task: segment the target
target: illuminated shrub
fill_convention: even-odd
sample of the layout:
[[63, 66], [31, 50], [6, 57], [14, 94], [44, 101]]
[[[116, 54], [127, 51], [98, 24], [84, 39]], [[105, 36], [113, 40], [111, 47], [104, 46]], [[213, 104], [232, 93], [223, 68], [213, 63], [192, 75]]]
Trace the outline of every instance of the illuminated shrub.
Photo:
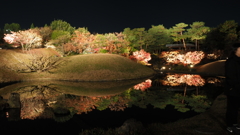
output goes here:
[[133, 52], [133, 55], [129, 56], [130, 59], [135, 61], [144, 65], [151, 65], [147, 62], [151, 60], [151, 58], [150, 53], [145, 52], [142, 48], [140, 51], [137, 51]]
[[160, 56], [160, 58], [162, 58], [168, 63], [179, 64], [181, 63], [185, 65], [190, 64], [194, 65], [200, 63], [200, 62], [204, 57], [204, 52], [200, 51], [188, 52], [184, 54], [182, 54], [178, 51], [172, 51], [168, 52], [162, 52]]

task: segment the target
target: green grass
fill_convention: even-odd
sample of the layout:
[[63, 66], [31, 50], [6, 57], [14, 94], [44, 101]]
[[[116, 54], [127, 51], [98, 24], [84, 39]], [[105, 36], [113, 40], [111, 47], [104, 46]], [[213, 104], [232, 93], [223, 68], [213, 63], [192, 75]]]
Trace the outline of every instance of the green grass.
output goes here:
[[[42, 56], [42, 55], [47, 56], [58, 55], [56, 51], [49, 49], [35, 49], [23, 54], [20, 50], [0, 50], [0, 61], [1, 59], [0, 68], [1, 68], [0, 73], [0, 83], [5, 81], [25, 80], [30, 80], [47, 79], [58, 80], [81, 81], [109, 81], [124, 80], [144, 78], [151, 76], [155, 73], [153, 70], [143, 65], [137, 63], [125, 57], [115, 54], [95, 54], [77, 55], [66, 57], [61, 57], [62, 64], [58, 65], [56, 69], [53, 69], [48, 72], [36, 73], [37, 72], [26, 73], [18, 72], [18, 70], [26, 68], [20, 61], [27, 63], [31, 57], [30, 53], [35, 55]], [[8, 73], [4, 70], [8, 70], [11, 74]], [[19, 76], [16, 79], [15, 76]]]
[[87, 55], [81, 55], [73, 56], [65, 58], [65, 62], [60, 66], [56, 69], [50, 71], [54, 74], [57, 74], [56, 78], [60, 80], [68, 80], [93, 81], [100, 81], [121, 80], [136, 79], [150, 76], [154, 74], [153, 70], [145, 66], [132, 61], [131, 60], [119, 55], [113, 54], [89, 54]]
[[84, 55], [81, 55], [73, 56], [66, 58], [67, 60], [66, 65], [65, 65], [57, 69], [56, 72], [62, 72], [60, 73], [68, 72], [81, 73], [85, 71], [94, 70], [104, 70], [104, 69], [122, 72], [126, 72], [130, 73], [135, 71], [136, 69], [141, 70], [145, 68], [145, 67], [130, 60], [122, 56], [114, 54], [88, 54]]

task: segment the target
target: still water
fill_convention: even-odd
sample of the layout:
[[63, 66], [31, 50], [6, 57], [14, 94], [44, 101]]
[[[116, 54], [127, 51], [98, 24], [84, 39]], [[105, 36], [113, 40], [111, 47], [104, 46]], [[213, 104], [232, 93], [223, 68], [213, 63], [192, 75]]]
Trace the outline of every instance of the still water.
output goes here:
[[194, 116], [207, 110], [215, 98], [223, 92], [223, 86], [224, 78], [220, 76], [204, 76], [189, 74], [182, 74], [169, 73], [165, 74], [160, 74], [152, 78], [137, 80], [113, 82], [78, 82], [56, 81], [32, 82], [23, 82], [13, 84], [0, 88], [0, 125], [2, 133], [5, 132], [10, 134], [16, 132], [20, 133], [43, 134], [48, 134], [61, 133], [76, 134], [85, 129], [99, 128], [113, 128], [120, 127], [127, 119], [134, 119], [143, 123], [143, 125], [157, 122], [162, 123], [166, 123]]

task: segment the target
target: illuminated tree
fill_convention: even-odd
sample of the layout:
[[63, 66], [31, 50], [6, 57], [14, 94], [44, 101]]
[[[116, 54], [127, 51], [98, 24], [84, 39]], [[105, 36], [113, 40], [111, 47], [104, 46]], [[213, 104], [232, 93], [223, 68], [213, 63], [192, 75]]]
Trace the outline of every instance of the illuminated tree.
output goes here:
[[[93, 53], [91, 52], [94, 44], [93, 43], [96, 37], [88, 31], [85, 29], [79, 29], [75, 31], [71, 39], [71, 41], [72, 45], [76, 47], [77, 51], [77, 53], [83, 53], [85, 50], [86, 52], [87, 53]], [[89, 51], [87, 52], [86, 48], [87, 49], [89, 49]]]
[[185, 40], [188, 36], [184, 34], [185, 30], [184, 28], [188, 26], [188, 24], [183, 23], [179, 23], [177, 24], [170, 29], [171, 33], [171, 35], [174, 41], [177, 42], [182, 42], [184, 46], [184, 47], [186, 51], [186, 45]]
[[104, 53], [115, 53], [119, 54], [120, 53], [124, 54], [124, 53], [128, 54], [129, 53], [128, 46], [129, 42], [125, 40], [125, 35], [122, 33], [108, 33], [106, 34], [97, 34], [93, 44], [94, 44], [94, 48], [98, 48], [100, 49], [99, 52]]
[[150, 53], [145, 52], [142, 48], [140, 51], [136, 51], [132, 53], [134, 54], [129, 57], [129, 58], [135, 61], [144, 65], [151, 65], [147, 62], [150, 60], [151, 60], [151, 58]]
[[51, 39], [52, 29], [49, 27], [48, 26], [44, 27], [36, 28], [39, 32], [42, 37], [42, 43], [45, 44]]
[[20, 44], [22, 48], [22, 50], [30, 50], [32, 48], [36, 48], [41, 46], [42, 44], [42, 38], [40, 34], [34, 30], [32, 29], [30, 29], [28, 30], [16, 32], [10, 32], [13, 34], [5, 34], [4, 40], [8, 43], [11, 44]]
[[57, 30], [66, 31], [70, 33], [71, 34], [74, 32], [75, 28], [76, 27], [73, 27], [68, 23], [66, 21], [60, 20], [55, 20], [51, 22], [50, 26], [52, 30]]
[[64, 44], [68, 43], [70, 41], [71, 35], [68, 31], [58, 30], [53, 30], [51, 34], [51, 40], [50, 40], [44, 45], [47, 46], [51, 46], [56, 47], [57, 50], [63, 54], [64, 54]]
[[206, 34], [210, 31], [210, 28], [203, 25], [206, 23], [202, 22], [192, 22], [194, 23], [190, 25], [191, 28], [186, 30], [188, 31], [187, 34], [191, 40], [195, 41], [196, 50], [199, 50], [199, 40], [202, 40], [206, 38]]
[[[163, 25], [159, 25], [157, 26], [151, 26], [153, 27], [149, 29], [146, 34], [144, 38], [145, 40], [146, 48], [149, 48], [146, 50], [152, 50], [150, 49], [157, 50], [165, 48], [165, 45], [169, 43], [172, 43], [173, 41], [171, 37], [170, 38], [170, 33], [168, 29], [166, 29]], [[147, 47], [148, 46], [150, 47]]]
[[130, 51], [135, 51], [135, 49], [142, 49], [143, 45], [145, 44], [144, 40], [145, 32], [146, 34], [145, 28], [135, 28], [131, 30], [130, 28], [125, 28], [123, 32], [124, 36], [125, 34], [125, 39], [129, 42], [131, 47], [132, 47], [132, 50]]
[[200, 63], [200, 62], [204, 57], [204, 52], [200, 51], [196, 51], [192, 52], [187, 52], [184, 57], [184, 60], [180, 61], [181, 62], [184, 64], [190, 64], [194, 65]]
[[204, 57], [204, 52], [200, 51], [188, 52], [184, 54], [182, 54], [178, 51], [171, 51], [169, 52], [162, 52], [160, 58], [162, 58], [168, 63], [172, 63], [177, 64], [181, 63], [185, 65], [190, 64], [194, 65], [199, 63]]

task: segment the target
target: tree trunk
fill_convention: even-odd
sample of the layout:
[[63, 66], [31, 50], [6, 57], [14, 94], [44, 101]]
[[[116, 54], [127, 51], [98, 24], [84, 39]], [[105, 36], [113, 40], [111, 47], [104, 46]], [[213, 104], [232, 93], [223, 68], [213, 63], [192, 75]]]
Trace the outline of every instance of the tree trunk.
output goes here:
[[[187, 84], [184, 88], [184, 92], [183, 96], [186, 97], [187, 88]], [[182, 99], [182, 105], [184, 103], [184, 99]]]
[[197, 39], [196, 41], [195, 39], [195, 50], [198, 51]]
[[[186, 45], [184, 38], [182, 40], [184, 46], [185, 52], [187, 50]], [[181, 31], [180, 35], [182, 36], [183, 35]]]
[[187, 50], [185, 41], [186, 40], [182, 39], [185, 51]]

